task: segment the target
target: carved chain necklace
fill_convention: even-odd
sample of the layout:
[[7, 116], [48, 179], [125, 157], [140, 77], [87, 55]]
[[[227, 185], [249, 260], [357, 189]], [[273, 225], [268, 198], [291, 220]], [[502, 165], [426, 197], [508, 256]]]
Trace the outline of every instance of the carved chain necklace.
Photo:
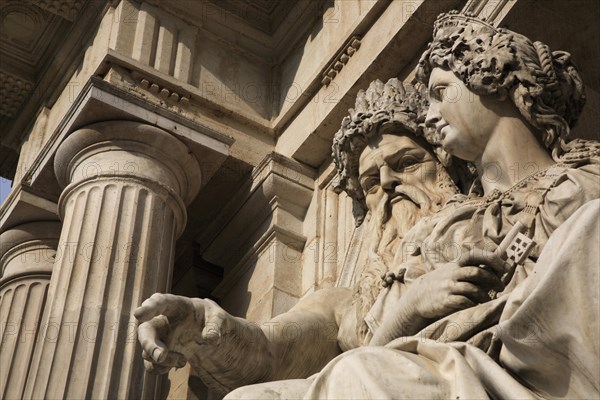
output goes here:
[[[516, 191], [524, 187], [532, 181], [537, 180], [542, 177], [549, 177], [553, 179], [559, 176], [562, 170], [567, 167], [563, 162], [557, 163], [538, 171], [520, 180], [511, 187], [503, 192], [498, 189], [492, 190], [488, 195], [481, 197], [476, 195], [470, 194], [464, 202], [456, 205], [456, 208], [460, 208], [465, 206], [482, 205], [487, 205], [508, 198]], [[545, 189], [551, 188], [551, 186]]]

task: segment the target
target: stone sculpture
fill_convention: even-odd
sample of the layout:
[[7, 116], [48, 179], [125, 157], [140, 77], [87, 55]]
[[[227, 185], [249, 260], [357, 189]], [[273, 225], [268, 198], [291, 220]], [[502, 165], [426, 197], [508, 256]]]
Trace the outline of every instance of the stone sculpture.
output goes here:
[[[427, 136], [450, 154], [473, 164], [478, 174], [468, 194], [457, 194], [440, 211], [422, 217], [409, 232], [379, 230], [375, 271], [385, 270], [382, 290], [365, 270], [351, 311], [328, 308], [332, 299], [349, 302], [351, 291], [318, 292], [275, 321], [302, 323], [305, 330], [326, 331], [327, 324], [335, 320], [337, 340], [322, 341], [317, 354], [309, 334], [292, 345], [277, 340], [277, 331], [269, 335], [244, 321], [230, 316], [209, 301], [158, 294], [135, 312], [140, 321], [139, 336], [150, 366], [161, 371], [185, 361], [181, 353], [200, 371], [205, 381], [223, 392], [241, 385], [279, 380], [240, 388], [230, 393], [227, 398], [590, 398], [599, 397], [600, 339], [598, 285], [600, 186], [599, 143], [566, 140], [584, 104], [583, 84], [567, 52], [551, 52], [546, 45], [505, 29], [499, 29], [471, 16], [454, 12], [441, 15], [435, 23], [433, 40], [418, 64], [417, 78], [428, 86], [431, 102], [425, 123], [432, 130]], [[368, 141], [359, 158], [360, 180], [349, 177], [357, 158], [339, 156], [341, 182], [353, 197], [358, 218], [367, 208], [375, 217], [379, 202], [373, 196], [383, 189], [388, 164], [384, 155], [391, 142], [385, 134], [375, 141]], [[381, 187], [370, 190], [369, 160], [377, 166]], [[251, 347], [244, 345], [239, 332], [256, 333]], [[360, 122], [345, 119], [344, 130]], [[386, 220], [372, 217], [369, 224]], [[407, 153], [396, 147], [392, 154]], [[231, 369], [242, 364], [243, 372]], [[519, 238], [506, 245], [506, 238]], [[376, 120], [377, 112], [367, 117]]]
[[[304, 398], [595, 398], [599, 393], [598, 307], [598, 220], [600, 188], [598, 182], [598, 142], [567, 142], [567, 136], [584, 104], [583, 85], [567, 52], [551, 52], [545, 45], [508, 30], [498, 29], [468, 15], [450, 13], [439, 17], [434, 28], [434, 39], [420, 61], [416, 77], [428, 85], [431, 103], [425, 123], [434, 130], [433, 139], [451, 154], [474, 164], [478, 177], [468, 195], [458, 195], [437, 214], [424, 218], [405, 236], [391, 272], [404, 271], [404, 283], [395, 283], [381, 293], [366, 319], [373, 336], [370, 345], [341, 354], [312, 379]], [[535, 243], [528, 256], [518, 263], [505, 264], [504, 238], [514, 234], [514, 226], [522, 227], [521, 235]], [[493, 273], [478, 282], [474, 279], [480, 266]]]
[[[431, 145], [421, 136], [426, 107], [423, 88], [419, 91], [411, 85], [404, 86], [395, 78], [384, 84], [377, 80], [358, 94], [355, 107], [344, 120], [333, 147], [340, 178], [337, 188], [348, 192], [355, 204], [354, 210], [357, 223], [362, 223], [366, 216], [371, 239], [368, 262], [354, 290], [343, 288], [321, 290], [302, 300], [290, 311], [264, 324], [262, 330], [256, 325], [228, 314], [212, 301], [157, 294], [145, 302], [135, 315], [142, 322], [138, 331], [148, 370], [163, 373], [175, 366], [182, 366], [188, 360], [209, 386], [221, 394], [243, 385], [294, 378], [305, 378], [319, 371], [328, 362], [343, 351], [369, 343], [370, 334], [363, 320], [381, 288], [381, 273], [389, 269], [400, 240], [420, 217], [435, 213], [458, 189], [434, 153]], [[249, 397], [264, 397], [263, 388], [245, 387], [241, 389]], [[303, 334], [287, 339], [289, 326], [301, 328]], [[293, 386], [286, 380], [284, 396], [289, 396]], [[305, 389], [306, 381], [300, 380], [298, 385], [299, 394]], [[277, 386], [277, 382], [269, 384], [268, 391]]]

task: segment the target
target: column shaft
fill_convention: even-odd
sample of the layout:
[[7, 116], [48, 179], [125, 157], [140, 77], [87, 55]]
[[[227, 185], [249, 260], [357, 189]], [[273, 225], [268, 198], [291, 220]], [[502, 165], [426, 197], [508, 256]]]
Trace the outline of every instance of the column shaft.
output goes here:
[[143, 362], [139, 354], [135, 333], [136, 323], [131, 312], [144, 300], [156, 292], [165, 292], [169, 287], [175, 235], [175, 219], [164, 193], [160, 195], [135, 182], [114, 182], [108, 179], [97, 179], [74, 188], [65, 199], [65, 219], [59, 247], [60, 258], [56, 262], [57, 275], [53, 282], [40, 365], [34, 379], [35, 389], [31, 397], [66, 398], [132, 398], [141, 393]]
[[0, 292], [0, 398], [10, 399], [22, 398], [27, 374], [40, 328], [42, 316], [46, 301], [58, 238], [60, 233], [60, 224], [56, 222], [41, 222], [21, 225], [0, 235], [0, 241], [2, 245]]
[[2, 340], [0, 360], [0, 390], [3, 398], [21, 398], [29, 365], [40, 323], [46, 298], [47, 289], [50, 281], [50, 274], [23, 278], [4, 287], [0, 291], [0, 320], [3, 324], [1, 336]]

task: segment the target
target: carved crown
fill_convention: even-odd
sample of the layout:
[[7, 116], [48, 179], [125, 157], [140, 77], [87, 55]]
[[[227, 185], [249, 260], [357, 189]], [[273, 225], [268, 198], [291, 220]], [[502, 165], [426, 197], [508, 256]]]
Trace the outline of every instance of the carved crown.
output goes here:
[[438, 31], [447, 29], [448, 28], [453, 28], [471, 26], [475, 28], [481, 27], [486, 28], [492, 31], [496, 31], [495, 27], [485, 21], [485, 18], [481, 18], [470, 12], [460, 12], [456, 10], [453, 10], [439, 15], [434, 23], [434, 36], [437, 35]]

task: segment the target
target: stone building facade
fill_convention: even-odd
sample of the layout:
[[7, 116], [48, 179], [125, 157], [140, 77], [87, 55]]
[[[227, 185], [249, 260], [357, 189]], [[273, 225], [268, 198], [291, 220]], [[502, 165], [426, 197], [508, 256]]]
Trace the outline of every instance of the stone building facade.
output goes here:
[[361, 262], [361, 228], [355, 228], [349, 199], [331, 188], [335, 173], [331, 157], [331, 140], [357, 93], [375, 79], [412, 79], [414, 67], [431, 36], [432, 24], [439, 13], [461, 8], [572, 54], [586, 84], [587, 106], [573, 136], [598, 139], [600, 104], [599, 50], [597, 43], [600, 6], [595, 0], [302, 0], [50, 0], [38, 1], [4, 0], [1, 5], [0, 70], [0, 174], [14, 183], [10, 194], [0, 207], [0, 338], [0, 398], [205, 398], [211, 396], [188, 367], [172, 372], [165, 379], [145, 374], [132, 311], [156, 291], [213, 298], [230, 313], [259, 323], [288, 310], [303, 296], [320, 288], [351, 285]]

